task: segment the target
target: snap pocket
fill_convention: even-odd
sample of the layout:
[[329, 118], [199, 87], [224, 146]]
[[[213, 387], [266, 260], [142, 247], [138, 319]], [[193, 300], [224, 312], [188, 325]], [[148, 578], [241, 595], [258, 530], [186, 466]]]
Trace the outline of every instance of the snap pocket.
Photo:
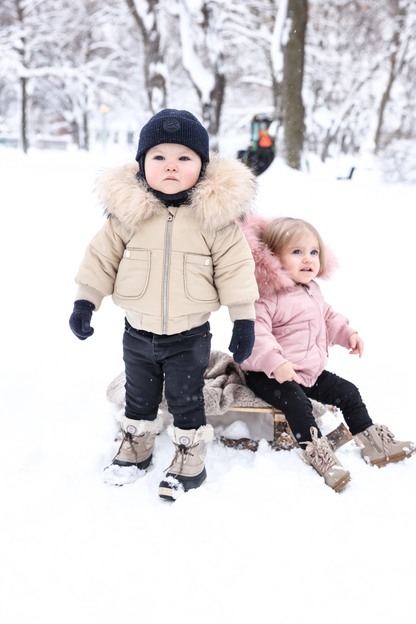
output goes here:
[[193, 254], [184, 254], [184, 287], [186, 295], [191, 301], [197, 302], [212, 303], [218, 301], [218, 294], [213, 281], [213, 265], [212, 258], [203, 255]]
[[132, 249], [126, 249], [120, 262], [115, 283], [115, 291], [118, 296], [125, 299], [136, 298], [140, 298], [145, 292], [147, 288], [149, 280], [151, 261], [151, 254], [150, 250]]

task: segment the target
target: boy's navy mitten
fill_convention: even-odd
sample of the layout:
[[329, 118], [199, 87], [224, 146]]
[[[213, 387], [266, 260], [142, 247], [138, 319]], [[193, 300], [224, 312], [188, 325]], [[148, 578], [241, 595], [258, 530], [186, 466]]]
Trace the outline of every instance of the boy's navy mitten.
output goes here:
[[229, 349], [233, 354], [233, 358], [236, 363], [240, 364], [251, 355], [255, 340], [254, 321], [250, 320], [236, 320], [234, 323], [233, 332], [230, 344]]
[[95, 308], [94, 304], [86, 300], [79, 300], [74, 302], [74, 309], [69, 320], [69, 324], [72, 331], [81, 341], [93, 335], [94, 331], [90, 324], [93, 311]]

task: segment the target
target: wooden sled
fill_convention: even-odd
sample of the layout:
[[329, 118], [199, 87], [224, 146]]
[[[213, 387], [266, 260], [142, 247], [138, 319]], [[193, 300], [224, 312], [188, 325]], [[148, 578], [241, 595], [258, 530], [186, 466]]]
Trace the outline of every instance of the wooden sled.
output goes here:
[[[273, 440], [268, 443], [274, 451], [285, 450], [289, 450], [298, 446], [283, 412], [273, 407], [246, 407], [232, 406], [227, 411], [233, 411], [259, 413], [270, 413], [273, 418], [274, 429], [273, 436]], [[352, 435], [342, 422], [335, 430], [326, 435], [327, 440], [334, 451], [352, 439]], [[232, 439], [221, 436], [220, 440], [225, 446], [241, 450], [247, 450], [256, 451], [258, 447], [259, 442], [248, 438]], [[332, 412], [334, 408], [331, 406], [327, 406], [328, 410]]]

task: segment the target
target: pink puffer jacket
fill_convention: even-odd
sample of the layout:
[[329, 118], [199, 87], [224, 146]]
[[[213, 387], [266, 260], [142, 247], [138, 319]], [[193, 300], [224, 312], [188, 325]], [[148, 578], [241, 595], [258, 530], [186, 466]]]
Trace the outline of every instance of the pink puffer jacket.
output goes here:
[[[262, 371], [271, 379], [273, 370], [287, 361], [301, 365], [303, 370], [296, 371], [303, 385], [309, 387], [313, 385], [326, 366], [328, 355], [328, 347], [337, 344], [348, 349], [348, 338], [357, 331], [350, 327], [348, 319], [334, 311], [324, 300], [321, 290], [315, 281], [311, 281], [307, 287], [295, 284], [283, 268], [279, 260], [261, 240], [263, 232], [272, 219], [256, 215], [247, 220], [242, 227], [251, 248], [256, 267], [256, 277], [261, 297], [256, 303], [255, 343], [252, 354], [240, 367], [244, 370]], [[338, 264], [331, 251], [326, 248], [327, 268], [321, 279], [327, 279]]]

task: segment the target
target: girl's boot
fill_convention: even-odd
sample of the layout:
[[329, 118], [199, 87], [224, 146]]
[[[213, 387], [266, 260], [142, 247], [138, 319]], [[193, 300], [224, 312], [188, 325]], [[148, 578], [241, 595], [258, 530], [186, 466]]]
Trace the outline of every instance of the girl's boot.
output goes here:
[[132, 483], [145, 474], [151, 462], [155, 439], [156, 434], [160, 432], [164, 426], [163, 419], [160, 415], [154, 421], [128, 419], [123, 413], [122, 420], [122, 433], [123, 437], [119, 448], [116, 455], [109, 466], [104, 469], [104, 480], [107, 484], [121, 486], [127, 484]]
[[307, 443], [306, 448], [302, 451], [302, 455], [305, 461], [313, 467], [324, 479], [326, 484], [337, 492], [344, 488], [350, 480], [350, 473], [344, 469], [334, 453], [325, 437], [319, 438], [317, 429], [312, 426], [310, 430], [313, 441]]
[[170, 425], [167, 430], [170, 437], [175, 447], [175, 453], [171, 465], [168, 467], [166, 476], [159, 485], [159, 497], [172, 501], [177, 498], [178, 494], [201, 486], [206, 480], [207, 475], [204, 463], [207, 450], [207, 443], [213, 439], [213, 427], [209, 425], [202, 426], [195, 430], [183, 430]]
[[394, 435], [386, 426], [378, 424], [374, 424], [362, 432], [354, 436], [355, 441], [362, 449], [362, 456], [367, 463], [380, 467], [390, 463], [395, 463], [407, 458], [414, 454], [416, 450], [416, 446], [413, 442], [407, 441], [403, 442], [395, 439]]

